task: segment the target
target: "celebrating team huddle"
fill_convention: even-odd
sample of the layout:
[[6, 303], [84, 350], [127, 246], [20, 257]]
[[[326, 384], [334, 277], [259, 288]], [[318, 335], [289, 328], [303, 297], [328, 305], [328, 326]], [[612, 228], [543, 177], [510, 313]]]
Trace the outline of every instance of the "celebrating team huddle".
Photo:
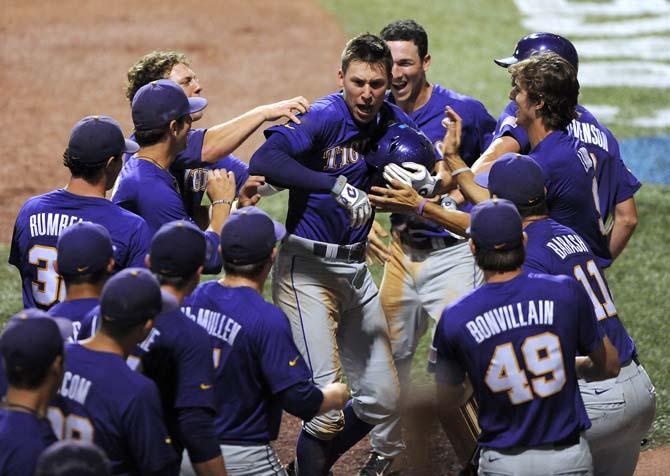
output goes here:
[[[578, 54], [568, 39], [549, 33], [534, 33], [519, 40], [512, 57], [494, 60], [511, 73], [510, 102], [497, 122], [480, 101], [427, 81], [431, 61], [426, 31], [412, 19], [385, 26], [379, 36], [364, 33], [349, 40], [342, 51], [338, 91], [310, 103], [302, 96], [262, 106], [206, 130], [192, 127], [206, 112], [207, 100], [186, 56], [172, 52], [150, 52], [129, 69], [127, 89], [135, 129], [127, 140], [115, 119], [104, 115], [87, 116], [74, 125], [62, 161], [71, 173], [66, 187], [29, 199], [17, 214], [9, 260], [21, 273], [24, 310], [12, 317], [0, 337], [0, 472], [4, 475], [65, 475], [70, 467], [91, 475], [153, 475], [326, 476], [344, 453], [370, 434], [370, 454], [358, 475], [412, 474], [403, 470], [403, 410], [411, 398], [410, 371], [420, 338], [433, 328], [428, 371], [434, 374], [436, 409], [465, 474], [539, 475], [543, 474], [632, 475], [655, 412], [655, 391], [621, 319], [606, 280], [606, 270], [625, 248], [637, 221], [634, 195], [641, 185], [621, 160], [616, 139], [579, 101]], [[303, 420], [292, 461], [282, 465], [274, 449], [284, 410]], [[277, 120], [247, 164], [230, 154], [264, 123]], [[285, 226], [255, 206], [284, 188], [289, 192]], [[385, 265], [379, 290], [367, 268], [373, 261]], [[374, 220], [381, 212], [392, 212], [390, 232]], [[221, 279], [201, 282], [201, 275], [224, 271]], [[273, 303], [261, 295], [270, 276]]]

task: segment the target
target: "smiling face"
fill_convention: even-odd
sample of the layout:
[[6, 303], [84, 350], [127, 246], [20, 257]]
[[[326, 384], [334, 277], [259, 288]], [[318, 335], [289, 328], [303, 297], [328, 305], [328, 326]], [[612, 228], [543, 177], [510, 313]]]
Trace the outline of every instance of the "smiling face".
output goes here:
[[516, 116], [518, 125], [527, 129], [537, 117], [536, 112], [538, 105], [533, 103], [528, 96], [528, 93], [525, 87], [520, 83], [518, 79], [514, 79], [513, 86], [508, 97], [515, 102], [517, 106], [517, 111]]
[[389, 76], [383, 63], [369, 63], [361, 61], [352, 61], [348, 66], [345, 73], [341, 69], [338, 73], [340, 85], [343, 89], [344, 99], [355, 121], [360, 124], [368, 124], [373, 120], [383, 104], [385, 93], [389, 84]]
[[416, 99], [426, 84], [426, 73], [430, 65], [430, 55], [426, 54], [424, 58], [420, 57], [418, 46], [413, 41], [387, 41], [393, 57], [393, 64], [391, 90], [395, 100], [399, 104]]
[[[190, 67], [182, 63], [175, 64], [166, 79], [170, 79], [179, 85], [185, 93], [187, 97], [199, 97], [202, 90], [202, 88], [196, 75]], [[204, 115], [202, 110], [191, 115], [194, 122], [198, 120]]]

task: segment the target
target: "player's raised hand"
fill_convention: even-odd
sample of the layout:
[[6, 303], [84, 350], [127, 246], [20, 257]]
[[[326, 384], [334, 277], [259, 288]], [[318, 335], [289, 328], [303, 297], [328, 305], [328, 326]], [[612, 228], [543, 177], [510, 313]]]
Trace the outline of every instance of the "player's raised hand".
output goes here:
[[459, 155], [462, 130], [462, 118], [448, 105], [445, 110], [445, 117], [442, 122], [447, 131], [443, 140], [443, 155], [445, 158], [451, 155]]
[[393, 179], [390, 183], [391, 188], [381, 187], [372, 187], [369, 197], [370, 201], [378, 211], [396, 213], [410, 214], [416, 213], [423, 199], [412, 187], [403, 182]]
[[424, 165], [412, 162], [404, 162], [400, 165], [391, 162], [385, 166], [383, 172], [383, 178], [388, 182], [395, 180], [405, 183], [415, 189], [421, 196], [428, 197], [433, 197], [436, 193], [440, 186], [440, 178], [433, 176]]
[[380, 223], [375, 220], [371, 228], [367, 238], [366, 257], [368, 264], [383, 264], [389, 260], [391, 255], [390, 245], [388, 245], [382, 240], [389, 237], [388, 232], [384, 229]]
[[360, 190], [347, 183], [347, 178], [341, 174], [338, 178], [336, 183], [331, 191], [331, 194], [339, 205], [346, 209], [350, 220], [350, 226], [354, 228], [360, 227], [366, 224], [372, 216], [372, 208], [367, 193]]
[[241, 208], [247, 206], [254, 206], [261, 200], [261, 195], [259, 192], [259, 188], [265, 184], [265, 176], [250, 175], [239, 191], [238, 200], [238, 207]]
[[310, 105], [308, 100], [304, 96], [299, 96], [294, 98], [263, 106], [261, 106], [266, 121], [274, 121], [283, 118], [289, 119], [298, 125], [301, 122], [297, 115], [305, 113], [309, 110]]
[[232, 201], [235, 197], [236, 188], [235, 177], [232, 171], [227, 171], [224, 169], [216, 169], [208, 171], [207, 180], [207, 186], [206, 191], [211, 201], [222, 200]]

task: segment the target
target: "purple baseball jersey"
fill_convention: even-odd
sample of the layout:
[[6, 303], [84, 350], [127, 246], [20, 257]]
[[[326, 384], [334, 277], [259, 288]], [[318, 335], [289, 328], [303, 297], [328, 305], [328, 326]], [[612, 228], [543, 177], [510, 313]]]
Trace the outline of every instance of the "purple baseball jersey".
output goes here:
[[[218, 169], [223, 169], [234, 172], [235, 176], [237, 194], [249, 176], [248, 169], [248, 165], [231, 154], [227, 156], [219, 158], [216, 163], [206, 163], [202, 161], [202, 148], [204, 141], [204, 137], [207, 129], [191, 129], [187, 135], [187, 144], [185, 149], [178, 154], [170, 168], [171, 174], [182, 184], [184, 176], [187, 169], [199, 168]], [[186, 211], [189, 216], [193, 216], [193, 209], [200, 205], [204, 192], [193, 192], [186, 190], [182, 191], [184, 206]], [[127, 153], [124, 157], [124, 162], [132, 156]], [[129, 138], [134, 140], [134, 134]]]
[[[170, 172], [161, 168], [149, 161], [130, 157], [126, 161], [121, 171], [116, 192], [112, 198], [113, 202], [126, 209], [143, 217], [146, 221], [152, 237], [163, 224], [177, 220], [193, 221], [186, 211], [177, 182]], [[205, 268], [205, 273], [219, 273], [221, 266], [221, 258], [218, 252], [219, 240], [218, 234], [208, 230], [205, 234], [207, 245]]]
[[135, 348], [127, 360], [129, 366], [141, 372], [155, 382], [159, 390], [166, 424], [174, 445], [180, 451], [184, 445], [178, 438], [178, 423], [176, 409], [202, 407], [215, 411], [213, 381], [214, 381], [211, 346], [209, 336], [206, 331], [189, 319], [179, 309], [161, 314], [154, 320], [154, 326], [147, 338]]
[[209, 333], [213, 349], [217, 411], [215, 426], [220, 442], [226, 444], [264, 444], [277, 438], [281, 420], [282, 408], [276, 394], [298, 383], [310, 381], [311, 374], [294, 343], [287, 317], [279, 308], [265, 301], [259, 293], [248, 287], [226, 287], [213, 280], [199, 285], [185, 301], [182, 310], [185, 314]]
[[561, 131], [553, 131], [542, 140], [529, 154], [540, 166], [543, 170], [547, 192], [547, 201], [550, 217], [560, 223], [571, 228], [584, 238], [598, 259], [599, 266], [606, 267], [610, 265], [612, 260], [603, 223], [597, 208], [598, 200], [594, 166], [591, 156], [579, 140]]
[[[367, 192], [370, 186], [373, 172], [364, 159], [376, 135], [388, 122], [403, 122], [415, 128], [414, 123], [395, 105], [385, 102], [377, 118], [365, 127], [358, 126], [353, 119], [341, 93], [336, 93], [321, 98], [312, 104], [309, 112], [300, 116], [301, 124], [290, 122], [268, 128], [265, 132], [266, 138], [273, 134], [282, 134], [289, 142], [290, 150], [284, 151], [307, 168], [336, 177], [343, 174], [352, 186]], [[372, 220], [362, 227], [350, 228], [347, 212], [327, 193], [315, 193], [292, 187], [289, 193], [289, 202], [286, 223], [287, 232], [311, 240], [344, 245], [366, 241]], [[271, 182], [273, 177], [265, 177]]]
[[38, 417], [32, 413], [20, 412], [4, 406], [0, 408], [0, 474], [4, 476], [24, 476], [33, 475], [38, 457], [48, 446], [57, 441], [48, 419]]
[[[442, 122], [445, 117], [445, 109], [448, 105], [453, 108], [462, 119], [462, 128], [460, 154], [463, 159], [468, 165], [472, 165], [486, 149], [490, 144], [495, 127], [495, 120], [488, 112], [483, 104], [475, 99], [434, 84], [430, 98], [427, 103], [409, 115], [419, 128], [436, 146], [438, 160], [442, 160], [442, 143], [446, 130]], [[411, 231], [411, 236], [430, 238], [438, 236], [456, 241], [444, 228], [415, 216], [400, 214], [391, 214], [391, 222], [394, 228], [407, 226]], [[468, 203], [467, 208], [461, 207], [465, 212], [472, 207]], [[389, 93], [389, 100], [393, 102], [393, 96]]]
[[485, 284], [445, 309], [438, 324], [433, 343], [436, 354], [435, 375], [438, 383], [455, 384], [463, 382], [466, 374], [470, 377], [479, 407], [479, 421], [482, 431], [478, 440], [481, 446], [494, 448], [531, 447], [561, 441], [591, 426], [578, 390], [574, 356], [588, 354], [602, 344], [603, 336], [597, 324], [589, 298], [581, 287], [570, 277], [522, 273], [508, 282]]
[[63, 229], [72, 224], [83, 221], [87, 221], [103, 225], [109, 231], [113, 245], [116, 271], [128, 267], [144, 267], [144, 260], [150, 245], [151, 236], [147, 225], [143, 219], [103, 198], [76, 195], [61, 189], [28, 199], [17, 215], [13, 235], [9, 263], [17, 267], [21, 275], [23, 285], [22, 290], [24, 308], [35, 307], [46, 309], [65, 298], [65, 286], [63, 280], [56, 272], [53, 265], [57, 257], [57, 244], [58, 236]]
[[599, 325], [618, 351], [620, 363], [630, 362], [636, 352], [634, 342], [624, 327], [619, 317], [604, 275], [596, 263], [596, 257], [582, 238], [570, 228], [566, 227], [551, 219], [545, 219], [532, 222], [524, 229], [528, 236], [524, 269], [530, 272], [572, 276], [581, 284], [589, 296]]
[[[642, 185], [624, 163], [620, 155], [619, 144], [609, 129], [598, 122], [591, 112], [581, 105], [577, 105], [578, 118], [573, 120], [568, 127], [568, 132], [582, 142], [589, 152], [595, 156], [595, 166], [598, 188], [600, 211], [603, 222], [607, 220], [613, 212], [615, 206], [633, 196]], [[505, 135], [510, 135], [520, 144], [522, 154], [527, 154], [530, 146], [526, 131], [521, 127], [517, 127], [516, 120], [517, 105], [515, 101], [510, 101], [497, 121], [495, 133], [496, 138]]]
[[71, 340], [75, 341], [79, 339], [79, 333], [81, 329], [82, 322], [89, 313], [99, 305], [99, 298], [86, 298], [60, 302], [49, 309], [47, 313], [52, 316], [66, 318], [72, 321], [73, 329], [73, 334]]
[[76, 438], [93, 442], [104, 450], [111, 462], [113, 475], [148, 475], [157, 473], [169, 475], [178, 473], [178, 457], [172, 445], [162, 418], [160, 400], [155, 384], [146, 377], [130, 369], [121, 356], [107, 352], [95, 352], [75, 343], [66, 345], [65, 373], [56, 398], [50, 403], [49, 418], [56, 433], [65, 438]]

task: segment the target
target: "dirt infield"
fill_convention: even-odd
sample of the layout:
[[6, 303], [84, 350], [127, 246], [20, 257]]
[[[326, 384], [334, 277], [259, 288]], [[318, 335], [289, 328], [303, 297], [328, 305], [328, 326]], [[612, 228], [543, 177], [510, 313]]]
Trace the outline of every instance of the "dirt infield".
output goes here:
[[[274, 2], [257, 0], [141, 1], [119, 0], [115, 2], [68, 0], [58, 2], [5, 0], [0, 18], [0, 42], [3, 46], [0, 85], [2, 91], [0, 128], [3, 150], [0, 168], [0, 242], [8, 242], [17, 211], [26, 198], [62, 186], [68, 173], [62, 165], [62, 156], [70, 129], [77, 120], [88, 114], [108, 114], [118, 119], [128, 134], [131, 129], [129, 106], [123, 92], [126, 70], [143, 54], [155, 49], [182, 51], [189, 56], [204, 88], [203, 95], [211, 101], [204, 118], [197, 126], [204, 127], [224, 121], [256, 105], [302, 94], [312, 100], [335, 89], [339, 54], [346, 38], [333, 18], [315, 1]], [[644, 454], [637, 475], [667, 474], [670, 449]], [[446, 470], [429, 474], [456, 474], [456, 468], [451, 448], [440, 438], [434, 438], [428, 446], [436, 456], [431, 460]], [[284, 461], [292, 459], [299, 421], [287, 416], [276, 448]], [[367, 439], [351, 451], [335, 469], [335, 475], [353, 475], [367, 457]], [[236, 154], [246, 161], [262, 139], [259, 131]]]

